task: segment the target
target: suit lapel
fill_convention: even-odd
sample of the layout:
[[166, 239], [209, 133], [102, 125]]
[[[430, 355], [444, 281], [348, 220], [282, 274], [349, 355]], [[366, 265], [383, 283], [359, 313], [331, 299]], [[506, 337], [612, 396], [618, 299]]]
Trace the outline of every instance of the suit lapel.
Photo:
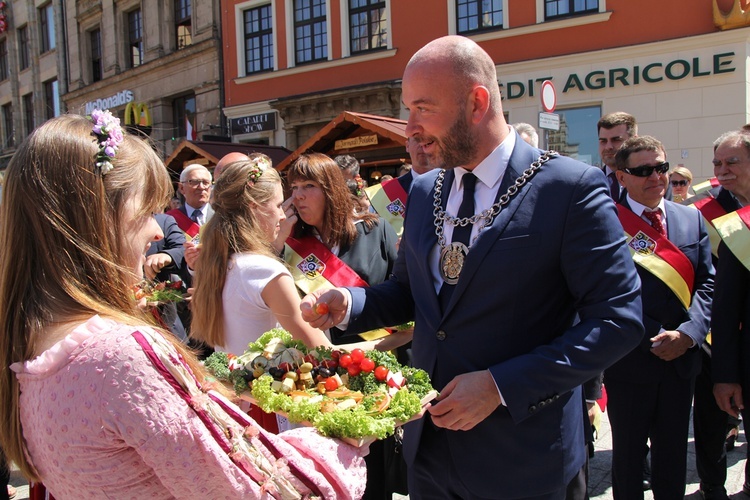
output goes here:
[[[531, 188], [532, 182], [528, 181], [510, 200], [507, 204], [502, 207], [500, 212], [495, 218], [490, 226], [483, 229], [480, 235], [470, 249], [455, 290], [447, 307], [443, 314], [448, 314], [452, 309], [456, 301], [467, 288], [474, 274], [478, 272], [489, 251], [505, 230]], [[536, 151], [517, 137], [516, 145], [495, 196], [495, 203], [520, 176], [536, 158], [534, 154]]]

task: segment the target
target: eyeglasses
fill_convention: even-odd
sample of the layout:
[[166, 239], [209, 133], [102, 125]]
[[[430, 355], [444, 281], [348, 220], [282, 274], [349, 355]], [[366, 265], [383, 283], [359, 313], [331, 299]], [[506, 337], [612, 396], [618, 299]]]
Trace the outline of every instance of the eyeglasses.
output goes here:
[[685, 180], [672, 180], [670, 182], [673, 187], [682, 187], [687, 186], [689, 181]]
[[195, 188], [199, 186], [203, 188], [207, 188], [211, 186], [212, 182], [211, 181], [195, 179], [190, 179], [184, 182], [191, 186], [189, 187]]
[[634, 176], [639, 177], [649, 177], [655, 170], [660, 174], [665, 174], [669, 169], [669, 162], [665, 162], [654, 166], [646, 165], [630, 168], [623, 168], [622, 170], [627, 173]]

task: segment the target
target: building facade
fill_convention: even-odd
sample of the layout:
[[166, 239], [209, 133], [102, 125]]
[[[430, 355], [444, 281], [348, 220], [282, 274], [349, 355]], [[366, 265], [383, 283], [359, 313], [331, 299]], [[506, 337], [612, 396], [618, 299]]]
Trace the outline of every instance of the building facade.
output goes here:
[[96, 108], [112, 110], [125, 123], [149, 135], [167, 157], [183, 139], [202, 139], [229, 134], [221, 126], [225, 122], [221, 117], [221, 50], [218, 0], [65, 0], [66, 12], [65, 20], [69, 57], [69, 88], [62, 98], [69, 112], [87, 114]]
[[234, 141], [257, 141], [297, 148], [344, 110], [406, 119], [407, 115], [400, 102], [400, 78], [411, 55], [428, 41], [447, 34], [467, 35], [484, 47], [496, 63], [508, 121], [540, 125], [542, 81], [551, 80], [556, 90], [558, 130], [540, 131], [543, 143], [592, 164], [599, 164], [596, 123], [603, 114], [622, 110], [636, 115], [641, 133], [654, 135], [665, 143], [670, 163], [687, 165], [698, 180], [711, 176], [712, 141], [724, 131], [738, 128], [750, 120], [750, 86], [747, 81], [750, 34], [750, 11], [744, 11], [743, 0], [659, 0], [424, 0], [416, 1], [371, 0], [222, 0], [224, 56], [225, 111]]
[[63, 10], [60, 3], [47, 0], [29, 1], [0, 1], [0, 170], [4, 169], [19, 143], [39, 124], [47, 119], [60, 114], [65, 108], [59, 96], [67, 89], [67, 75], [64, 57], [64, 37], [62, 31]]

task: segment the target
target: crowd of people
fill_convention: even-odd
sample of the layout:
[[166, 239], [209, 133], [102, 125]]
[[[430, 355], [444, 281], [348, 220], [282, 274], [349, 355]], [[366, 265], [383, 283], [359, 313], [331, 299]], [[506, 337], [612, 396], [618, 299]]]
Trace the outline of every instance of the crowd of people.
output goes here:
[[[358, 160], [350, 155], [301, 154], [281, 176], [266, 155], [230, 153], [212, 169], [194, 163], [180, 171], [177, 204], [167, 170], [148, 142], [126, 132], [108, 111], [57, 117], [41, 125], [22, 143], [6, 170], [0, 217], [0, 235], [9, 246], [0, 257], [0, 445], [25, 476], [46, 486], [54, 497], [177, 498], [390, 498], [395, 491], [416, 498], [492, 498], [585, 499], [596, 414], [604, 392], [612, 431], [612, 488], [615, 499], [636, 500], [649, 487], [657, 500], [684, 497], [691, 410], [701, 493], [704, 499], [726, 499], [726, 447], [750, 399], [750, 344], [743, 339], [750, 331], [750, 133], [742, 128], [722, 134], [713, 144], [715, 188], [693, 192], [693, 174], [682, 165], [671, 167], [660, 139], [639, 133], [635, 117], [625, 112], [608, 113], [597, 122], [601, 168], [538, 148], [539, 136], [530, 124], [505, 122], [494, 61], [477, 43], [458, 35], [432, 40], [412, 56], [403, 73], [402, 100], [409, 113], [405, 146], [412, 168], [369, 187], [360, 178]], [[210, 381], [200, 360], [214, 350], [239, 354], [262, 333], [279, 326], [310, 346], [396, 350], [400, 361], [426, 370], [440, 395], [397, 436], [355, 447], [246, 405]], [[182, 284], [187, 301], [156, 306], [136, 299], [131, 290], [144, 280]], [[392, 333], [386, 328], [412, 321], [414, 330]], [[750, 495], [750, 471], [744, 489]]]

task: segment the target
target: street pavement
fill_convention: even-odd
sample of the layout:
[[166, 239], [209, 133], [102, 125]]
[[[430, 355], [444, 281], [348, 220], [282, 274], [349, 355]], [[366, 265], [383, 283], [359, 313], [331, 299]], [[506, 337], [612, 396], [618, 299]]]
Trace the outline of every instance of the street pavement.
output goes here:
[[[601, 427], [595, 443], [595, 455], [590, 463], [590, 484], [589, 490], [591, 499], [604, 500], [612, 499], [610, 467], [611, 457], [611, 432], [606, 412], [601, 419]], [[747, 453], [748, 445], [744, 430], [741, 429], [735, 448], [728, 453], [728, 472], [726, 486], [732, 500], [750, 500], [750, 496], [741, 493], [744, 477], [745, 458]], [[683, 499], [700, 500], [699, 487], [699, 479], [695, 467], [694, 444], [691, 425], [689, 440], [689, 446], [686, 495]], [[17, 469], [12, 467], [11, 484], [17, 488], [16, 500], [23, 500], [29, 498], [28, 482], [21, 476]], [[645, 494], [645, 500], [653, 500], [653, 494], [648, 490]], [[408, 499], [408, 496], [394, 495], [394, 500]]]

